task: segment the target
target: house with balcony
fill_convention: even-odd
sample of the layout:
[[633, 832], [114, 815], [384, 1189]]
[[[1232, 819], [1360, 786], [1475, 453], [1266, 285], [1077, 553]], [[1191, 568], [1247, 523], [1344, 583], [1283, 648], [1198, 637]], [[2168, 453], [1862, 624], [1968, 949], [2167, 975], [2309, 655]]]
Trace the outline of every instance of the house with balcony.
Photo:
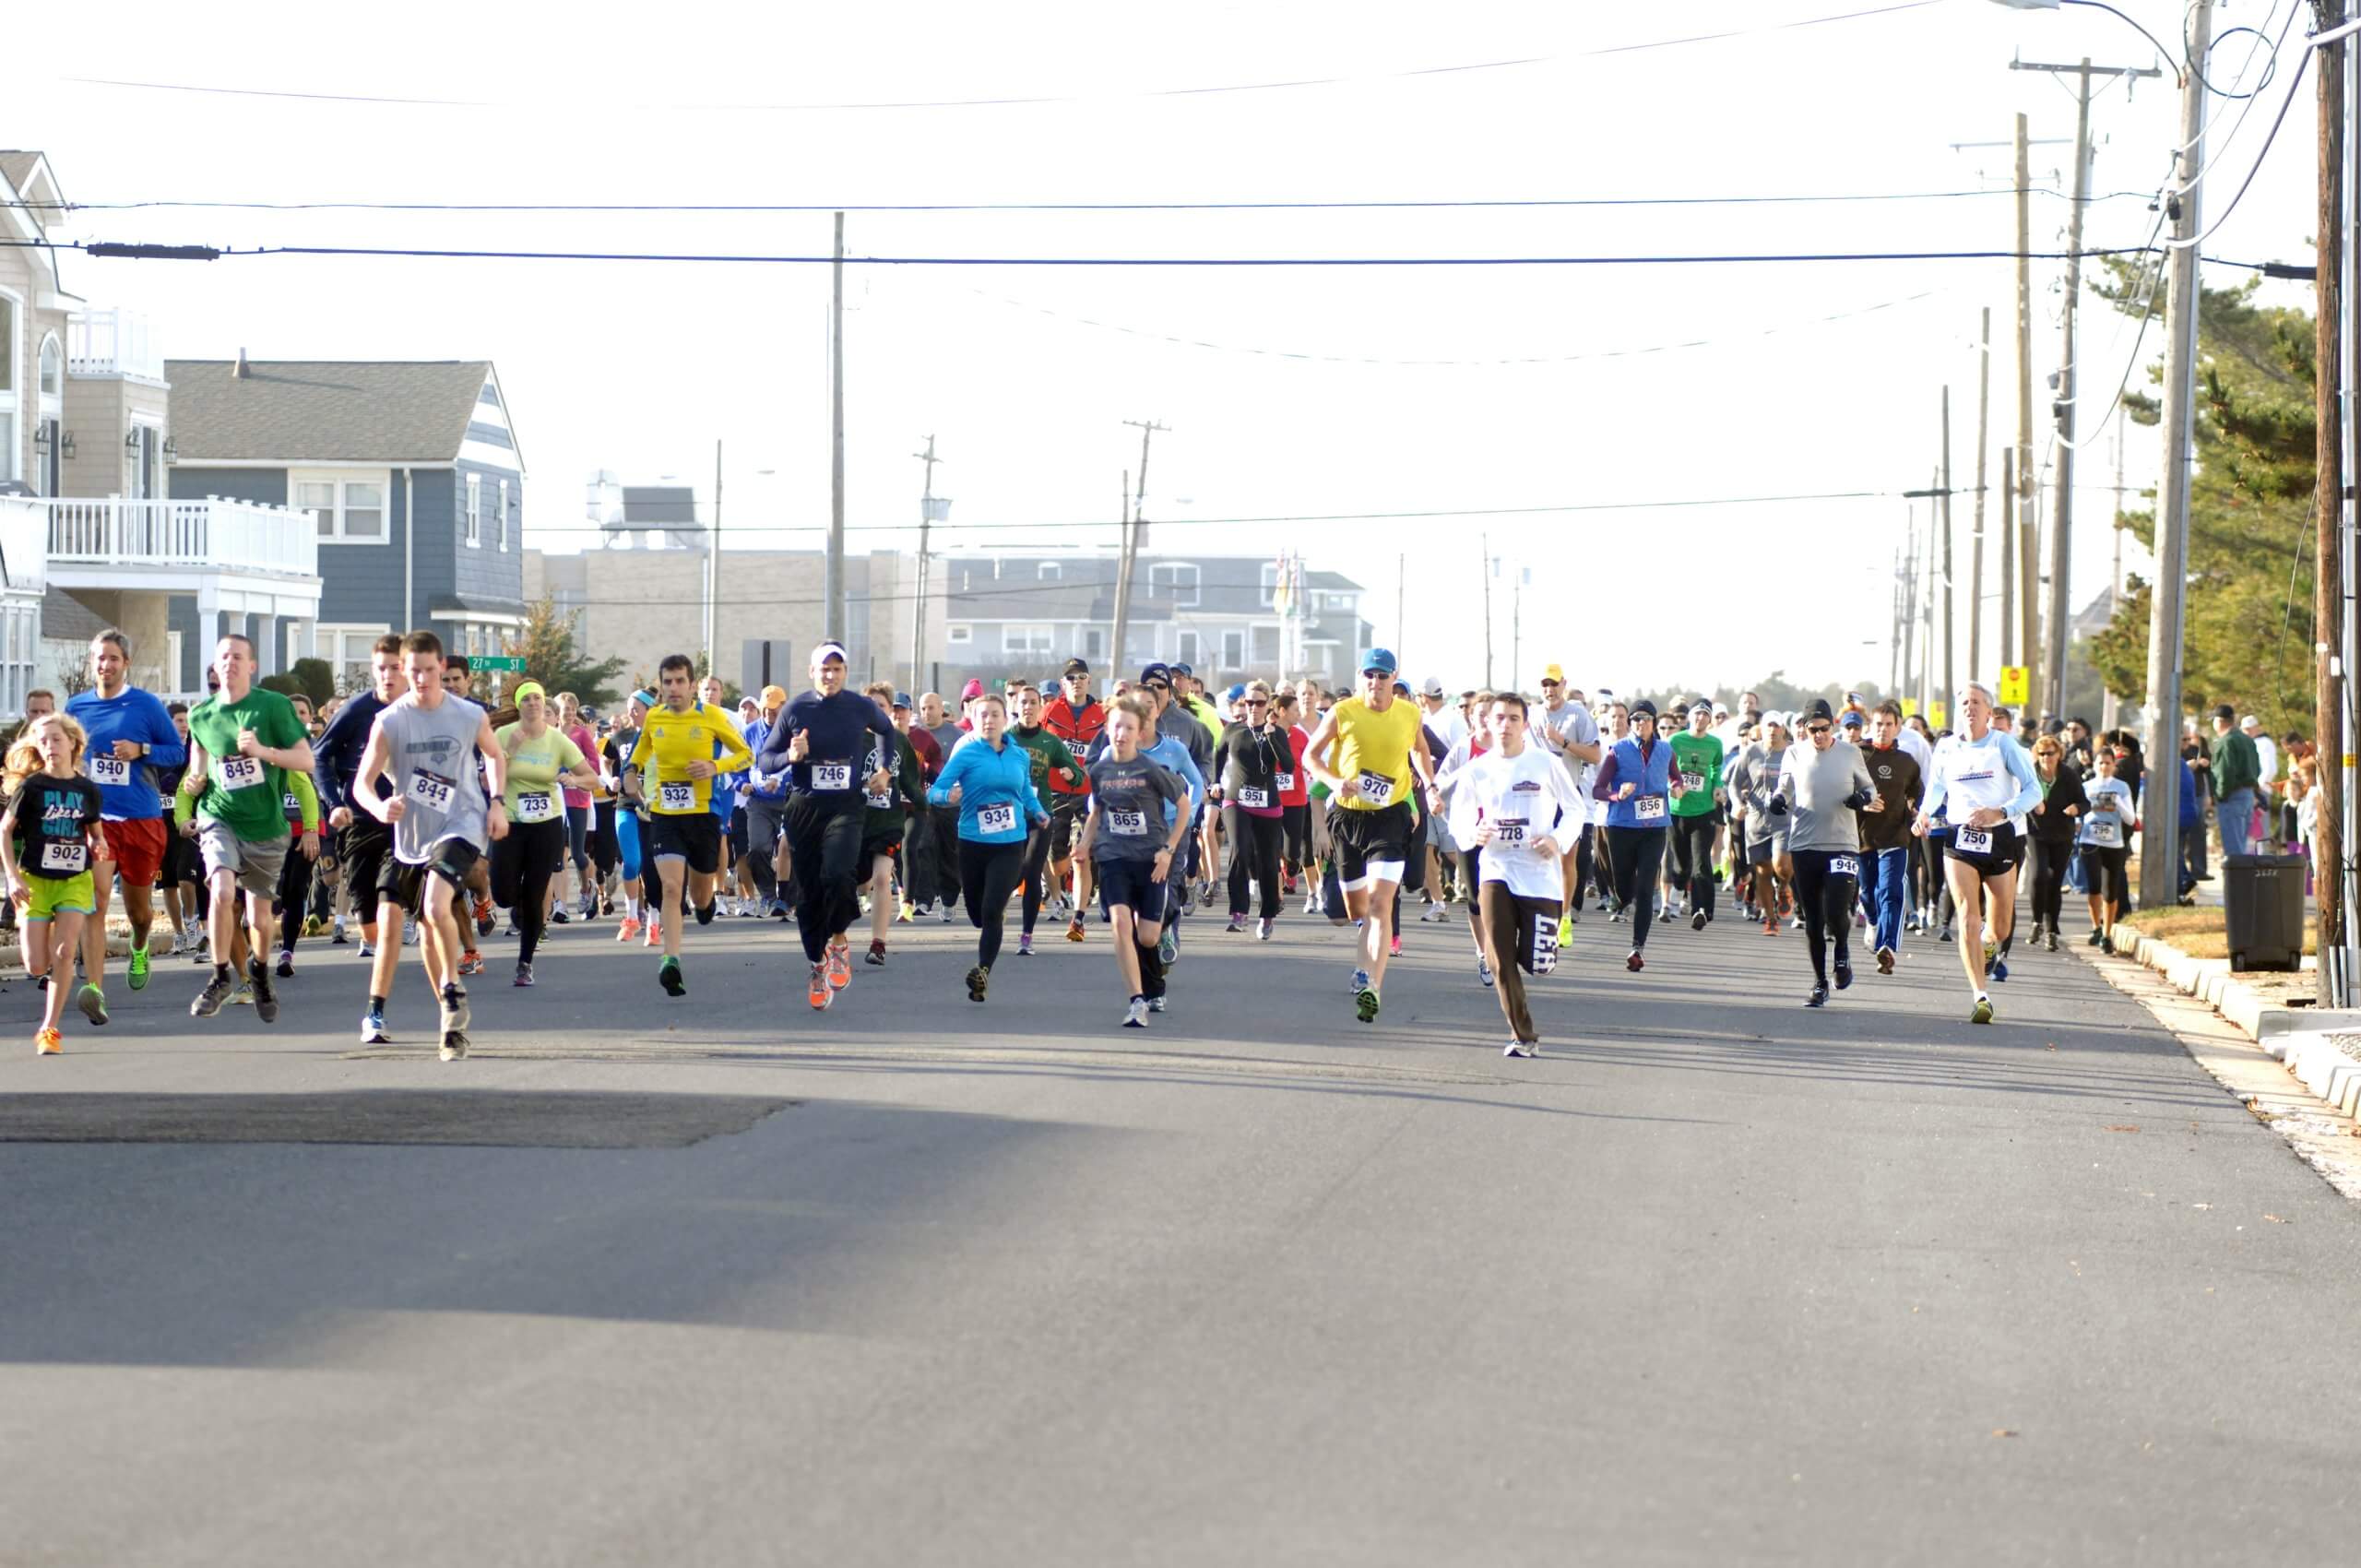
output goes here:
[[317, 654], [334, 665], [340, 690], [366, 684], [370, 644], [386, 632], [431, 628], [455, 653], [494, 654], [524, 625], [522, 516], [525, 469], [496, 372], [487, 361], [385, 362], [249, 361], [242, 350], [235, 360], [172, 360], [165, 364], [174, 452], [167, 484], [176, 503], [208, 499], [291, 509], [309, 517], [321, 585], [315, 636]]

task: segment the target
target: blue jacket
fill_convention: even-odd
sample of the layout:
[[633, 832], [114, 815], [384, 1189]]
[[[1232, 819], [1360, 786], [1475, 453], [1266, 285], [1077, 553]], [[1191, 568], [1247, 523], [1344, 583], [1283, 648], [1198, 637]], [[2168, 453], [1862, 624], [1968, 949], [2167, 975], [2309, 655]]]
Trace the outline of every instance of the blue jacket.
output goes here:
[[[1197, 813], [1203, 810], [1205, 801], [1205, 783], [1187, 748], [1181, 742], [1160, 732], [1154, 746], [1142, 748], [1141, 754], [1151, 758], [1180, 777], [1187, 786], [1192, 802], [1192, 821], [1195, 821]], [[1172, 826], [1178, 810], [1167, 802], [1167, 829]]]
[[350, 790], [377, 715], [386, 707], [371, 689], [353, 695], [338, 710], [321, 737], [314, 742], [314, 779], [323, 820], [335, 808], [351, 806]]
[[143, 690], [128, 686], [117, 698], [102, 698], [93, 688], [70, 697], [65, 711], [85, 730], [89, 743], [85, 766], [87, 771], [95, 758], [113, 758], [113, 742], [125, 740], [146, 743], [148, 754], [126, 765], [125, 783], [101, 783], [102, 816], [109, 820], [151, 820], [163, 814], [153, 770], [176, 768], [187, 761], [187, 751], [160, 699]]
[[[1651, 744], [1644, 757], [1636, 736], [1617, 742], [1602, 762], [1594, 794], [1608, 802], [1608, 827], [1667, 827], [1670, 826], [1669, 795], [1674, 754], [1667, 741], [1660, 735]], [[1616, 792], [1628, 781], [1639, 785], [1631, 800], [1616, 800]], [[1655, 800], [1654, 814], [1644, 819], [1640, 815], [1642, 801]]]
[[[953, 787], [961, 787], [958, 834], [961, 840], [990, 844], [1022, 843], [1035, 822], [1046, 824], [1031, 778], [1031, 753], [1003, 733], [1002, 747], [997, 752], [979, 736], [971, 736], [955, 748], [927, 798], [936, 805], [948, 805]], [[985, 831], [979, 814], [990, 807], [1014, 826]]]
[[2193, 767], [2186, 761], [2180, 764], [2181, 779], [2177, 823], [2184, 835], [2201, 825], [2202, 820], [2201, 799]]
[[[773, 787], [765, 787], [760, 781], [765, 776], [758, 763], [751, 776], [755, 782], [752, 791], [752, 799], [776, 803], [785, 800], [789, 792], [786, 768], [778, 769], [778, 782]], [[759, 758], [765, 746], [772, 726], [769, 720], [758, 718], [745, 729], [744, 737], [749, 749]]]

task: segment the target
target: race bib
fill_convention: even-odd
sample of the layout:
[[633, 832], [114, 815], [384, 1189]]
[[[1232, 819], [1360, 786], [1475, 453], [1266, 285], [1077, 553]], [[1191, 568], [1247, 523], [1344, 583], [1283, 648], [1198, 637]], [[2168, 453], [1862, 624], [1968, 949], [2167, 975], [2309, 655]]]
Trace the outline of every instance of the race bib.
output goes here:
[[658, 796], [659, 810], [668, 814], [679, 814], [695, 810], [695, 791], [691, 782], [667, 782], [659, 784]]
[[263, 782], [264, 766], [259, 759], [243, 756], [231, 756], [219, 759], [215, 772], [217, 783], [224, 790], [236, 790], [255, 787]]
[[1013, 803], [1002, 802], [980, 806], [976, 814], [979, 833], [989, 835], [1014, 832], [1017, 826], [1016, 809]]
[[1706, 784], [1703, 774], [1683, 771], [1679, 776], [1684, 790], [1702, 790]]
[[547, 791], [520, 791], [516, 798], [518, 821], [525, 824], [532, 824], [549, 820], [554, 815], [554, 804], [552, 794]]
[[1529, 819], [1516, 818], [1502, 818], [1494, 820], [1491, 843], [1505, 846], [1522, 846], [1528, 842]]
[[1833, 856], [1829, 863], [1828, 874], [1832, 876], [1860, 877], [1858, 857], [1848, 855]]
[[850, 790], [852, 782], [850, 763], [836, 763], [813, 764], [811, 768], [812, 786], [814, 790], [841, 791]]
[[1663, 820], [1667, 814], [1667, 799], [1660, 795], [1643, 795], [1635, 798], [1633, 803], [1636, 819], [1643, 823]]
[[89, 778], [101, 786], [123, 786], [128, 784], [130, 774], [130, 763], [112, 754], [92, 754], [89, 759]]
[[1268, 790], [1258, 787], [1241, 787], [1237, 793], [1237, 803], [1242, 807], [1251, 808], [1267, 808], [1271, 803]]
[[1283, 792], [1293, 792], [1297, 786], [1296, 775], [1291, 772], [1281, 772], [1276, 777], [1276, 786]]
[[423, 769], [417, 769], [412, 772], [405, 792], [421, 805], [439, 812], [447, 812], [451, 804], [456, 788], [456, 780]]
[[1138, 810], [1109, 810], [1106, 814], [1110, 831], [1114, 835], [1129, 837], [1143, 837], [1148, 833], [1145, 813]]
[[2122, 830], [2118, 822], [2112, 815], [2101, 814], [2094, 817], [2089, 824], [2092, 844], [2104, 848], [2114, 848], [2120, 846]]
[[291, 790], [284, 792], [282, 798], [283, 809], [291, 819], [300, 818], [301, 811], [301, 803], [295, 792]]
[[50, 841], [43, 845], [42, 866], [43, 870], [70, 875], [87, 870], [88, 851], [86, 843], [77, 839]]
[[870, 791], [863, 796], [868, 808], [877, 810], [890, 809], [893, 802], [892, 794], [890, 790]]
[[1395, 782], [1392, 778], [1364, 771], [1358, 774], [1358, 784], [1361, 798], [1373, 806], [1382, 807], [1391, 803]]
[[1992, 851], [1992, 839], [1990, 830], [1961, 826], [1954, 830], [1954, 846], [1959, 853], [1985, 856]]

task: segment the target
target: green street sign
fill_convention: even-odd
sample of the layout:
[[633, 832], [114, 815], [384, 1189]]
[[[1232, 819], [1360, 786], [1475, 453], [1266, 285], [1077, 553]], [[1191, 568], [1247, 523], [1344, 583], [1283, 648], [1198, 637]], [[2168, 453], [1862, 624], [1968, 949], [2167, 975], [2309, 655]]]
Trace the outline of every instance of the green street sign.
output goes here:
[[469, 656], [469, 668], [477, 671], [504, 671], [522, 673], [526, 668], [526, 660], [520, 656]]

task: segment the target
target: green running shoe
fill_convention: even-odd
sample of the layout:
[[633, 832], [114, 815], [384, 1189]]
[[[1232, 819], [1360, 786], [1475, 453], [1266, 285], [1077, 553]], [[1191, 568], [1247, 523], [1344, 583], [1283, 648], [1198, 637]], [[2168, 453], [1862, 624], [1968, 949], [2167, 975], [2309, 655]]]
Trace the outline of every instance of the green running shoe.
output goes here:
[[150, 963], [148, 950], [144, 946], [136, 946], [130, 952], [128, 963], [128, 982], [131, 989], [136, 991], [144, 990], [149, 978]]

